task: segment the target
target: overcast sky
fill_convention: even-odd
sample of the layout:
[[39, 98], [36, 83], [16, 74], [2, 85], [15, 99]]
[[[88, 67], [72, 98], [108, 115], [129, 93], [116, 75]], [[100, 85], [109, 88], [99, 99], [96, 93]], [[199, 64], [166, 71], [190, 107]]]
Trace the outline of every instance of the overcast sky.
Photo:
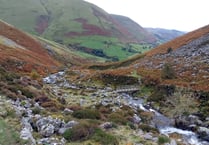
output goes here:
[[129, 17], [144, 27], [163, 28], [170, 29], [174, 29], [184, 31], [191, 31], [201, 27], [209, 24], [209, 9], [208, 0], [85, 0], [95, 4], [103, 9], [109, 13], [123, 15]]

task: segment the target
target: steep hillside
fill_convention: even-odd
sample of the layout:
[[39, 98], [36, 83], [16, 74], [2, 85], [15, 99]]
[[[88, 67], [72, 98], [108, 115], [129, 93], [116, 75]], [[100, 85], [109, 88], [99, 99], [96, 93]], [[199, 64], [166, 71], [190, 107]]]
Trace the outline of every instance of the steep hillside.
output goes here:
[[153, 34], [157, 39], [160, 45], [161, 44], [167, 42], [171, 40], [184, 34], [186, 33], [181, 31], [175, 30], [171, 30], [159, 28], [146, 28], [146, 30]]
[[[153, 49], [142, 55], [137, 55], [127, 60], [115, 63], [111, 63], [102, 65], [93, 65], [89, 68], [96, 69], [105, 70], [105, 73], [109, 72], [106, 69], [115, 69], [110, 71], [111, 74], [118, 75], [116, 74], [125, 75], [132, 75], [133, 72], [147, 79], [149, 83], [154, 84], [158, 83], [167, 84], [171, 84], [188, 88], [195, 90], [209, 91], [209, 65], [208, 67], [209, 61], [209, 30], [209, 26], [206, 26], [186, 34], [166, 43], [159, 46]], [[161, 75], [162, 69], [166, 66], [172, 67], [174, 72], [176, 76], [171, 79], [163, 79]], [[121, 69], [118, 67], [123, 67]]]
[[[146, 53], [146, 57], [144, 59], [140, 59], [135, 63], [134, 67], [140, 71], [140, 68], [143, 68], [147, 70], [146, 74], [148, 74], [156, 78], [163, 83], [174, 84], [182, 86], [196, 90], [200, 90], [207, 91], [209, 90], [209, 65], [208, 67], [209, 61], [209, 25], [189, 33], [175, 39], [169, 42], [159, 46], [156, 48]], [[176, 74], [176, 79], [162, 79], [160, 74], [162, 69], [164, 68], [165, 64], [169, 64], [174, 70]], [[156, 73], [151, 72], [155, 71]]]
[[0, 0], [0, 17], [5, 21], [25, 31], [65, 45], [72, 48], [77, 51], [84, 56], [87, 54], [103, 58], [103, 60], [120, 60], [137, 53], [142, 53], [145, 51], [150, 49], [150, 44], [147, 48], [147, 43], [155, 44], [156, 40], [152, 35], [148, 33], [138, 25], [134, 24], [134, 22], [127, 22], [135, 26], [135, 31], [131, 30], [122, 23], [122, 24], [113, 17], [107, 13], [103, 10], [94, 5], [81, 0], [19, 0], [18, 3], [14, 0], [6, 1], [8, 0]]
[[118, 15], [111, 15], [113, 18], [115, 20], [122, 26], [127, 29], [130, 34], [133, 34], [131, 35], [126, 36], [131, 38], [128, 39], [133, 39], [140, 40], [144, 43], [153, 43], [154, 46], [156, 39], [153, 34], [148, 32], [147, 30], [142, 27], [137, 23], [131, 19], [127, 17]]
[[0, 53], [1, 59], [0, 61], [2, 66], [8, 69], [13, 70], [30, 72], [32, 69], [36, 70], [40, 72], [45, 72], [48, 70], [46, 69], [51, 70], [61, 65], [48, 54], [48, 53], [42, 46], [38, 41], [26, 34], [10, 25], [0, 21]]

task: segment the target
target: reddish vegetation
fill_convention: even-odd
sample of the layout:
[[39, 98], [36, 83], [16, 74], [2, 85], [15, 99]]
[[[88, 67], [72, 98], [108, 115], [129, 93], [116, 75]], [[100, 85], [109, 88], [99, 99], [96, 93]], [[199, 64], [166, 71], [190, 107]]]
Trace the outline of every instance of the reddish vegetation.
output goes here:
[[37, 22], [35, 30], [40, 34], [42, 34], [48, 26], [49, 20], [49, 16], [46, 15], [42, 15], [37, 18]]
[[81, 32], [82, 33], [78, 32], [69, 32], [65, 34], [65, 35], [69, 37], [78, 36], [82, 36], [95, 35], [110, 36], [111, 36], [111, 34], [108, 30], [104, 29], [101, 28], [95, 25], [89, 24], [88, 25], [88, 21], [86, 19], [82, 18], [79, 18], [74, 20], [82, 24], [82, 26], [85, 31]]
[[1, 35], [15, 42], [19, 45], [22, 46], [27, 49], [15, 48], [11, 48], [7, 46], [1, 44], [0, 47], [0, 56], [1, 58], [0, 63], [5, 67], [6, 67], [11, 70], [24, 71], [30, 72], [33, 69], [37, 70], [39, 73], [43, 73], [47, 71], [47, 70], [51, 70], [59, 66], [59, 63], [52, 58], [42, 46], [40, 43], [33, 38], [19, 30], [2, 22], [0, 22], [0, 35]]
[[156, 54], [160, 54], [160, 53], [162, 54], [167, 53], [167, 50], [168, 48], [172, 48], [174, 50], [186, 44], [187, 44], [195, 39], [196, 39], [209, 33], [209, 25], [206, 26], [201, 28], [186, 34], [175, 39], [159, 46], [152, 50], [146, 53], [148, 54], [145, 55], [150, 56], [152, 56]]
[[[201, 37], [209, 34], [209, 25], [199, 29], [195, 31], [189, 33], [174, 40], [160, 46], [156, 48], [145, 54], [144, 58], [142, 54], [122, 62], [113, 63], [111, 64], [97, 65], [93, 65], [89, 68], [102, 69], [105, 71], [97, 72], [98, 75], [106, 74], [114, 76], [131, 76], [133, 72], [137, 73], [138, 75], [142, 76], [142, 80], [145, 85], [150, 85], [155, 86], [161, 84], [167, 85], [169, 84], [194, 90], [209, 91], [209, 71], [208, 73], [209, 68], [208, 64], [201, 58], [206, 56], [199, 56], [194, 58], [190, 56], [184, 57], [186, 56], [173, 56], [167, 52], [169, 47], [177, 51], [180, 47]], [[173, 68], [176, 74], [177, 78], [171, 79], [161, 79], [161, 72], [164, 63], [170, 63]], [[118, 66], [124, 66], [118, 69], [110, 70], [110, 69]], [[166, 53], [165, 55], [161, 55], [155, 56], [153, 55], [159, 54], [163, 54]], [[192, 59], [189, 62], [188, 59]], [[128, 65], [131, 64], [133, 65]]]
[[[132, 36], [132, 34], [125, 28], [119, 23], [114, 19], [108, 15], [106, 15], [100, 11], [95, 8], [92, 7], [93, 13], [98, 19], [102, 18], [106, 20], [107, 21], [112, 22], [119, 31], [121, 34], [119, 35], [118, 33], [118, 37], [124, 42], [130, 42], [130, 40], [125, 39], [130, 37], [128, 36]], [[137, 42], [137, 40], [133, 38], [132, 39], [131, 41], [133, 42]], [[110, 32], [113, 33], [115, 32]], [[113, 29], [112, 31], [114, 31]]]

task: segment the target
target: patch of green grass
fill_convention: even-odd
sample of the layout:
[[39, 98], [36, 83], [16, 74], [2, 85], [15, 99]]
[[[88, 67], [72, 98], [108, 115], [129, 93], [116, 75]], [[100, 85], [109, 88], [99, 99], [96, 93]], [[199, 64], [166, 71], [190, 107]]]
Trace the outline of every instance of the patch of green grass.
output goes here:
[[0, 144], [5, 145], [19, 145], [23, 144], [23, 142], [20, 138], [18, 132], [13, 129], [13, 127], [9, 126], [8, 123], [7, 123], [3, 120], [0, 119]]
[[165, 143], [169, 143], [170, 141], [170, 139], [166, 136], [159, 136], [158, 139], [158, 144], [161, 145]]
[[102, 145], [119, 145], [119, 143], [116, 137], [112, 135], [107, 133], [100, 129], [96, 129], [94, 134], [92, 138], [94, 140], [97, 142], [98, 142]]

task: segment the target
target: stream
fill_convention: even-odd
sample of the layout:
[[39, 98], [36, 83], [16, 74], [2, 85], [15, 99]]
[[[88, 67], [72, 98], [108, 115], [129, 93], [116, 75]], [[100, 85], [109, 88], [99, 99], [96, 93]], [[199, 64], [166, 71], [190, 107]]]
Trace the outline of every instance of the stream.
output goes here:
[[[154, 113], [154, 116], [152, 121], [154, 126], [158, 129], [160, 133], [165, 135], [168, 136], [170, 135], [168, 134], [176, 133], [182, 135], [183, 138], [185, 142], [191, 145], [209, 145], [209, 142], [205, 141], [202, 140], [198, 138], [197, 134], [193, 132], [188, 130], [184, 130], [177, 128], [174, 127], [172, 119], [169, 118], [160, 113], [149, 106], [145, 105], [144, 104], [144, 100], [139, 98], [134, 98], [131, 96], [125, 93], [122, 93], [116, 98], [120, 101], [118, 102], [123, 102], [124, 104], [129, 106], [135, 109], [141, 109], [141, 110]], [[64, 72], [59, 72], [55, 74], [53, 74], [43, 79], [43, 81], [47, 84], [57, 84], [55, 83], [61, 80], [64, 82], [56, 85], [60, 86], [58, 87], [76, 88], [76, 85], [73, 85], [68, 82], [64, 79]], [[110, 102], [112, 102], [111, 99]]]
[[123, 100], [124, 98], [130, 106], [131, 105], [132, 107], [136, 107], [144, 111], [151, 112], [152, 112], [155, 114], [153, 118], [153, 122], [155, 126], [159, 131], [160, 133], [165, 135], [168, 136], [169, 134], [176, 133], [182, 135], [183, 139], [188, 143], [192, 145], [209, 145], [209, 142], [200, 140], [197, 136], [196, 133], [192, 132], [193, 131], [179, 129], [174, 127], [172, 124], [173, 121], [167, 117], [155, 110], [149, 107], [145, 107], [143, 104], [143, 99], [135, 99], [129, 95], [128, 94], [124, 94]]

